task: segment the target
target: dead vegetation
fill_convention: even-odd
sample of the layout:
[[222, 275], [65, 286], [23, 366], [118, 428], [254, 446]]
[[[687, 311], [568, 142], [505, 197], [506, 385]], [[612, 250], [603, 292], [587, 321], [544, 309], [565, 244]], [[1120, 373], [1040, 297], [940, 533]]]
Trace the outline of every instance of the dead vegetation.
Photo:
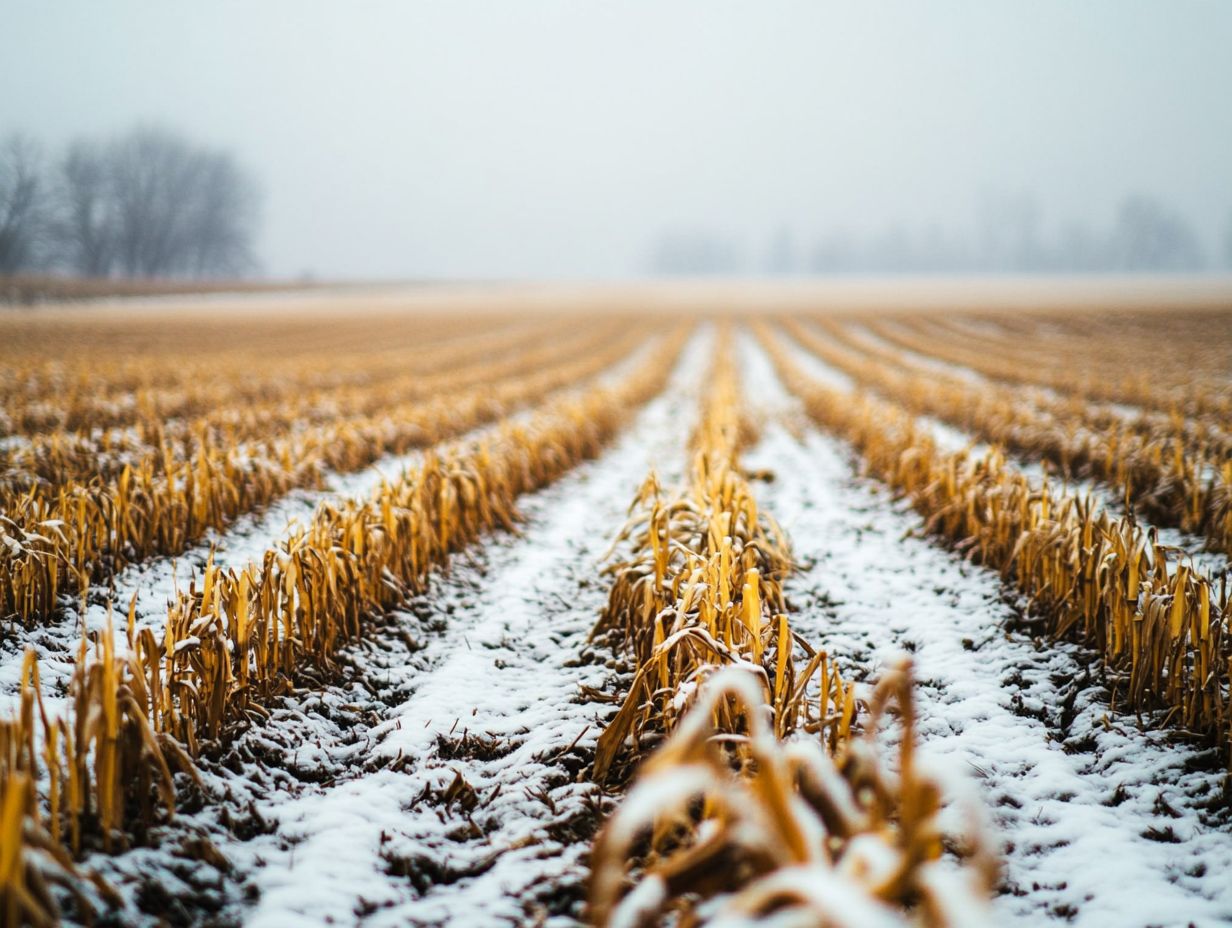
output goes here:
[[[987, 901], [997, 877], [996, 857], [975, 803], [968, 804], [964, 833], [947, 836], [938, 819], [947, 788], [916, 764], [911, 675], [905, 664], [886, 675], [871, 695], [865, 735], [844, 741], [834, 755], [811, 739], [784, 741], [774, 736], [774, 714], [757, 677], [744, 668], [729, 668], [709, 678], [674, 733], [644, 764], [635, 784], [596, 842], [590, 896], [591, 918], [597, 926], [661, 924], [669, 912], [686, 924], [718, 925], [789, 919], [791, 924], [837, 926], [899, 925], [976, 926], [989, 923]], [[902, 729], [894, 772], [880, 755], [871, 736], [893, 704]], [[714, 720], [735, 715], [744, 721], [737, 737], [724, 737]], [[944, 844], [959, 850], [962, 866], [941, 859]], [[625, 891], [631, 861], [636, 875], [633, 889]]]
[[[995, 875], [994, 854], [978, 828], [967, 836], [978, 876], [958, 875], [941, 864], [940, 785], [918, 774], [913, 763], [915, 737], [909, 672], [890, 673], [869, 699], [866, 738], [853, 738], [857, 696], [823, 649], [793, 635], [780, 582], [793, 563], [783, 532], [758, 509], [751, 488], [739, 471], [738, 454], [748, 436], [729, 342], [722, 342], [707, 384], [688, 485], [675, 496], [665, 496], [652, 474], [639, 494], [616, 547], [632, 548], [611, 567], [615, 577], [600, 632], [616, 628], [638, 665], [624, 703], [598, 740], [595, 779], [622, 779], [651, 746], [659, 746], [636, 766], [632, 789], [595, 843], [589, 914], [597, 926], [659, 924], [678, 917], [685, 924], [724, 924], [727, 919], [756, 920], [790, 911], [794, 923], [824, 925], [903, 924], [903, 918], [930, 926], [980, 925]], [[896, 777], [878, 756], [871, 738], [893, 696], [904, 724]]]
[[[691, 329], [620, 318], [547, 339], [557, 321], [505, 321], [483, 336], [448, 318], [426, 323], [422, 340], [372, 347], [390, 321], [363, 320], [336, 341], [315, 327], [283, 331], [260, 319], [238, 327], [249, 346], [208, 327], [196, 353], [159, 347], [156, 362], [100, 361], [83, 328], [50, 358], [22, 326], [4, 356], [0, 464], [0, 618], [12, 632], [40, 625], [128, 564], [180, 551], [285, 493], [417, 448], [423, 455], [363, 497], [332, 496], [249, 565], [224, 570], [210, 557], [169, 603], [163, 628], [138, 627], [132, 604], [117, 603], [117, 627], [82, 637], [66, 688], [47, 692], [32, 651], [23, 657], [12, 716], [0, 721], [0, 917], [5, 925], [85, 921], [121, 901], [81, 860], [134, 848], [210, 798], [192, 785], [202, 760], [235, 763], [238, 733], [261, 730], [285, 696], [357, 673], [352, 644], [425, 589], [431, 574], [496, 530], [518, 531], [518, 500], [600, 453], [641, 405], [662, 389]], [[770, 924], [972, 926], [986, 924], [998, 867], [992, 841], [967, 791], [921, 764], [911, 667], [896, 664], [873, 685], [803, 634], [783, 587], [797, 565], [786, 535], [758, 502], [757, 482], [773, 475], [745, 471], [740, 455], [758, 434], [747, 412], [731, 327], [722, 325], [678, 487], [647, 474], [622, 526], [593, 526], [616, 537], [606, 565], [607, 605], [578, 661], [606, 664], [620, 683], [577, 695], [611, 713], [597, 740], [533, 759], [560, 778], [524, 794], [551, 821], [540, 834], [579, 847], [590, 842], [612, 802], [616, 809], [594, 843], [586, 914], [596, 926]], [[853, 447], [865, 471], [911, 502], [932, 534], [1003, 575], [1007, 590], [1023, 594], [1032, 631], [1079, 636], [1101, 655], [1116, 713], [1142, 715], [1232, 754], [1232, 659], [1226, 583], [1207, 576], [1134, 517], [1205, 534], [1211, 547], [1232, 550], [1232, 469], [1218, 346], [1191, 353], [1201, 376], [1183, 382], [1186, 352], [1205, 322], [1185, 316], [1158, 361], [1158, 378], [1111, 376], [1151, 347], [1154, 328], [1133, 318], [1086, 378], [1064, 370], [1091, 352], [1101, 329], [1057, 318], [1041, 326], [936, 324], [899, 316], [867, 323], [801, 322], [753, 327], [784, 381], [815, 423]], [[520, 739], [463, 722], [426, 749], [455, 776], [420, 795], [458, 842], [483, 840], [494, 794], [467, 779], [465, 765], [508, 757]], [[496, 855], [459, 865], [382, 844], [388, 874], [418, 890], [477, 878], [496, 867]], [[1009, 455], [1048, 461], [1061, 474], [1115, 485], [1128, 502], [1125, 516], [1016, 467]], [[937, 417], [994, 446], [986, 454], [941, 447], [923, 416]], [[801, 345], [869, 391], [847, 392], [810, 377], [801, 363]], [[1068, 732], [1078, 685], [1058, 707], [1016, 701], [1011, 709]], [[524, 901], [528, 917], [573, 912], [579, 889]], [[251, 814], [220, 813], [237, 837], [274, 833], [278, 824]], [[323, 705], [319, 711], [342, 728], [375, 718], [370, 706]], [[593, 802], [566, 810], [553, 788], [592, 779]], [[154, 877], [138, 891], [149, 910], [175, 907], [174, 895]], [[135, 322], [111, 347], [166, 337]], [[226, 867], [218, 851], [194, 834], [189, 856]], [[318, 786], [325, 773], [290, 759], [285, 774]], [[1153, 824], [1145, 837], [1164, 844], [1182, 840], [1172, 824]], [[401, 754], [371, 766], [398, 775], [418, 760]], [[1032, 378], [1033, 353], [1055, 349], [1060, 359]], [[936, 366], [936, 357], [970, 365], [982, 381]], [[990, 344], [1005, 350], [1005, 372], [986, 360]], [[1139, 404], [1139, 416], [1098, 404]]]
[[[494, 528], [517, 529], [516, 497], [549, 482], [597, 451], [641, 403], [660, 390], [688, 331], [681, 327], [611, 386], [600, 384], [560, 396], [522, 422], [507, 424], [493, 435], [427, 455], [421, 466], [379, 486], [371, 498], [321, 506], [312, 522], [247, 570], [222, 572], [208, 563], [200, 580], [171, 605], [161, 643], [148, 628], [135, 634], [130, 611], [127, 647], [117, 648], [113, 632], [105, 632], [91, 655], [84, 641], [64, 711], [44, 712], [36, 661], [27, 654], [22, 687], [23, 712], [4, 729], [14, 762], [0, 769], [0, 795], [13, 816], [5, 843], [15, 902], [21, 911], [41, 912], [27, 897], [27, 873], [42, 872], [44, 857], [68, 862], [88, 838], [113, 851], [153, 822], [175, 814], [172, 767], [193, 771], [192, 757], [233, 727], [262, 719], [266, 702], [286, 692], [298, 672], [308, 666], [329, 667], [336, 648], [362, 634], [364, 623], [423, 587], [429, 571], [445, 564], [450, 555]], [[31, 778], [47, 781], [38, 802], [30, 802]]]
[[979, 562], [996, 568], [1030, 599], [1034, 609], [1048, 618], [1053, 635], [1079, 634], [1100, 651], [1108, 667], [1126, 676], [1122, 705], [1145, 713], [1165, 706], [1169, 724], [1206, 734], [1225, 747], [1232, 745], [1229, 642], [1226, 631], [1229, 602], [1226, 583], [1215, 583], [1160, 546], [1153, 531], [1141, 528], [1131, 517], [1118, 518], [1085, 498], [1057, 490], [1048, 482], [1038, 486], [1008, 463], [998, 448], [984, 455], [944, 451], [912, 415], [870, 396], [852, 396], [805, 376], [778, 341], [763, 331], [763, 342], [775, 358], [784, 381], [803, 399], [809, 413], [819, 424], [853, 444], [869, 472], [906, 496], [926, 518], [929, 530], [950, 540]]

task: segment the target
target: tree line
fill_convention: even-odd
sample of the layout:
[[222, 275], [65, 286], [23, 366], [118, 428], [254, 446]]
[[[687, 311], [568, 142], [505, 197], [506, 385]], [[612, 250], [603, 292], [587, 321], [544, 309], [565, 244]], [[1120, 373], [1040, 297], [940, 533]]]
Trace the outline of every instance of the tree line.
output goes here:
[[139, 127], [110, 139], [75, 139], [56, 157], [48, 157], [38, 143], [17, 133], [0, 140], [0, 274], [59, 272], [89, 277], [166, 278], [240, 277], [256, 271], [254, 240], [259, 192], [255, 180], [229, 152], [200, 145], [166, 128]]
[[771, 275], [818, 273], [1046, 273], [1189, 272], [1232, 267], [1232, 215], [1222, 247], [1208, 252], [1185, 215], [1161, 199], [1145, 194], [1129, 194], [1120, 203], [1108, 224], [1101, 228], [1073, 221], [1050, 230], [1045, 228], [1041, 211], [1031, 195], [985, 197], [976, 214], [972, 232], [965, 235], [935, 226], [914, 231], [895, 225], [878, 234], [861, 234], [835, 229], [802, 244], [785, 225], [769, 237], [768, 247], [742, 251], [733, 235], [703, 230], [676, 231], [661, 236], [650, 254], [650, 270], [660, 274], [764, 273]]

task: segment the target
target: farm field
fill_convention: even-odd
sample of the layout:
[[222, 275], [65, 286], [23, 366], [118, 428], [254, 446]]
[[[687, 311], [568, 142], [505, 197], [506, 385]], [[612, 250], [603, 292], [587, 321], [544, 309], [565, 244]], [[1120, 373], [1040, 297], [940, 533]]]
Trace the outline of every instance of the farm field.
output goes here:
[[954, 306], [757, 301], [751, 292], [718, 309], [699, 299], [649, 306], [618, 292], [547, 299], [479, 290], [401, 305], [379, 294], [208, 302], [0, 311], [0, 922], [7, 925], [916, 925], [1211, 925], [1232, 923], [1232, 639], [1228, 633], [1232, 539], [1232, 308], [1222, 299]]

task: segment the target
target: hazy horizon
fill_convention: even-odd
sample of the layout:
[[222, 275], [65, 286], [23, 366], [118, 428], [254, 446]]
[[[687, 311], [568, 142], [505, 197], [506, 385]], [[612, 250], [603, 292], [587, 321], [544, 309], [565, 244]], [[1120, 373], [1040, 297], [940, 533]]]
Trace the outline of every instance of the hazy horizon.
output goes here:
[[74, 138], [110, 136], [140, 124], [168, 125], [206, 144], [228, 148], [257, 175], [264, 191], [258, 252], [269, 275], [335, 278], [620, 278], [645, 274], [665, 237], [703, 233], [739, 251], [740, 272], [759, 273], [789, 254], [802, 261], [828, 239], [892, 242], [896, 227], [911, 240], [978, 241], [981, 212], [1033, 206], [1042, 238], [1063, 239], [1065, 223], [1103, 230], [1128, 194], [1154, 196], [1187, 217], [1210, 264], [1219, 264], [1232, 215], [1232, 114], [1222, 98], [1232, 83], [1232, 6], [1209, 3], [878, 4], [874, 5], [690, 3], [601, 5], [587, 2], [329, 5], [281, 2], [184, 7], [123, 0], [105, 5], [73, 0], [55, 4], [10, 4], [0, 45], [0, 133], [23, 130], [53, 150]]

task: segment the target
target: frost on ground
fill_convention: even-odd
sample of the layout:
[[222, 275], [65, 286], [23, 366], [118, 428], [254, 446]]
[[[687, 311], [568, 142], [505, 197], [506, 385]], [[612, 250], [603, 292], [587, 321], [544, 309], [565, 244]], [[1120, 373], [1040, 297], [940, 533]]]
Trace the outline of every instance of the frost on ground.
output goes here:
[[[1118, 517], [1126, 516], [1124, 489], [1091, 479], [1063, 481], [1056, 476], [1056, 467], [1012, 452], [1009, 456], [1018, 469], [1036, 482], [1051, 480], [1057, 485], [1063, 484], [1076, 495], [1093, 497], [1100, 506]], [[1196, 570], [1217, 581], [1231, 569], [1228, 556], [1222, 552], [1207, 550], [1207, 541], [1203, 537], [1171, 527], [1154, 525], [1160, 545], [1166, 547], [1174, 561], [1184, 559]], [[991, 384], [982, 374], [958, 364], [924, 355], [889, 342], [863, 325], [850, 325], [847, 330], [856, 343], [873, 352], [886, 351], [897, 354], [915, 367], [967, 382], [977, 387]], [[989, 446], [958, 427], [927, 417], [919, 417], [919, 421], [928, 425], [941, 447], [954, 452], [968, 446], [976, 455], [988, 452]], [[1059, 392], [1047, 387], [1021, 385], [1018, 390], [1020, 400], [1042, 411], [1046, 419], [1055, 416], [1045, 407], [1064, 398]], [[1128, 405], [1091, 404], [1092, 412], [1110, 412], [1127, 421], [1146, 417], [1167, 423], [1168, 416]], [[837, 385], [842, 374], [832, 369], [821, 360], [797, 347], [797, 352], [806, 355], [807, 372], [828, 384]], [[813, 331], [824, 338], [825, 333], [814, 324], [808, 323]], [[1138, 516], [1138, 522], [1145, 528], [1151, 528], [1150, 523]], [[839, 388], [850, 390], [855, 389], [848, 378], [848, 386]]]
[[1232, 828], [1223, 809], [1221, 758], [1164, 730], [1140, 730], [1134, 719], [1111, 712], [1094, 655], [1078, 645], [1037, 639], [1017, 604], [1006, 600], [999, 577], [922, 538], [922, 521], [904, 505], [853, 474], [854, 463], [844, 446], [804, 426], [796, 439], [781, 423], [801, 421], [762, 352], [747, 341], [743, 346], [747, 392], [770, 417], [760, 442], [745, 458], [746, 466], [774, 473], [759, 502], [780, 520], [805, 568], [786, 584], [796, 627], [858, 678], [872, 680], [893, 654], [908, 652], [915, 662], [923, 748], [932, 759], [975, 779], [1006, 849], [1004, 888], [995, 905], [999, 923], [1038, 924], [1052, 921], [1084, 926], [1214, 925], [1232, 921]]
[[[298, 925], [513, 924], [577, 920], [590, 838], [609, 802], [587, 778], [597, 734], [616, 706], [599, 695], [621, 691], [616, 678], [625, 670], [601, 648], [587, 646], [587, 637], [607, 596], [599, 562], [649, 468], [678, 470], [697, 401], [695, 390], [709, 352], [709, 336], [692, 341], [667, 393], [648, 404], [622, 438], [599, 458], [518, 503], [526, 519], [519, 536], [496, 536], [433, 580], [429, 589], [339, 657], [342, 682], [311, 688], [281, 703], [270, 720], [248, 731], [205, 765], [206, 801], [160, 831], [161, 847], [90, 860], [128, 896], [130, 922], [153, 925], [159, 915], [196, 923], [204, 917], [253, 926]], [[213, 848], [200, 863], [204, 837]]]
[[[829, 387], [854, 394], [861, 389], [854, 379], [844, 372], [839, 370], [798, 343], [782, 330], [774, 332], [774, 336], [787, 350], [789, 355], [802, 371], [815, 380]], [[928, 432], [941, 448], [953, 452], [969, 449], [974, 454], [983, 454], [989, 450], [989, 446], [975, 439], [964, 432], [937, 418], [917, 415], [917, 423]], [[827, 337], [824, 331], [812, 323], [801, 323], [811, 329], [820, 338]]]
[[[20, 626], [0, 627], [0, 716], [16, 710], [23, 656], [28, 647], [36, 654], [48, 707], [53, 710], [61, 704], [75, 665], [83, 629], [94, 633], [113, 625], [118, 630], [121, 645], [130, 602], [133, 607], [136, 629], [151, 628], [161, 638], [167, 616], [167, 605], [202, 572], [210, 556], [221, 570], [241, 570], [253, 563], [260, 563], [266, 551], [275, 547], [298, 527], [307, 527], [319, 505], [326, 500], [362, 499], [371, 495], [382, 482], [393, 480], [421, 464], [426, 450], [415, 449], [402, 454], [386, 454], [367, 467], [350, 473], [326, 472], [320, 488], [295, 488], [258, 512], [242, 514], [223, 530], [211, 529], [200, 543], [177, 556], [151, 558], [121, 569], [107, 585], [97, 585], [88, 592], [84, 606], [67, 600], [59, 617], [28, 629]], [[609, 386], [636, 368], [661, 341], [661, 335], [648, 339], [593, 380], [596, 385]], [[449, 445], [464, 446], [494, 434], [505, 422], [516, 422], [534, 414], [532, 405], [504, 418], [501, 422], [483, 425], [450, 440]]]
[[[87, 860], [120, 889], [128, 904], [108, 924], [316, 925], [571, 924], [577, 921], [590, 837], [611, 803], [586, 777], [598, 736], [628, 671], [601, 646], [585, 640], [608, 592], [598, 566], [638, 485], [653, 466], [670, 483], [685, 463], [683, 448], [698, 406], [696, 393], [712, 338], [694, 338], [670, 386], [603, 455], [519, 503], [526, 518], [521, 534], [494, 536], [433, 579], [427, 592], [374, 624], [366, 638], [337, 655], [336, 668], [273, 707], [272, 716], [203, 759], [204, 790], [185, 789], [177, 819], [154, 830], [144, 847]], [[835, 656], [849, 676], [872, 682], [891, 655], [907, 651], [915, 661], [922, 737], [932, 762], [973, 781], [992, 814], [1005, 852], [1004, 890], [995, 903], [998, 924], [1071, 923], [1082, 926], [1207, 925], [1232, 921], [1232, 826], [1226, 816], [1218, 756], [1165, 730], [1141, 730], [1134, 719], [1113, 713], [1096, 658], [1081, 646], [1035, 638], [1031, 616], [1005, 595], [1001, 579], [922, 537], [919, 517], [858, 477], [845, 447], [810, 428], [755, 341], [743, 334], [739, 344], [747, 397], [767, 423], [744, 465], [774, 476], [759, 489], [760, 503], [789, 532], [801, 569], [787, 584], [796, 630]], [[325, 494], [299, 491], [216, 537], [218, 562], [240, 567], [282, 537], [291, 518], [306, 519], [324, 495], [361, 495], [412, 457], [337, 480]], [[201, 570], [208, 544], [179, 559], [152, 561], [123, 572], [116, 580], [117, 620], [136, 591], [138, 623], [162, 626], [167, 598]], [[45, 680], [63, 684], [78, 631], [72, 614], [63, 623], [0, 642], [0, 700], [12, 698], [22, 642], [43, 650]], [[851, 381], [812, 358], [809, 371], [848, 388]], [[105, 601], [89, 604], [86, 625], [97, 629], [107, 618]], [[969, 445], [965, 434], [933, 424], [949, 448]]]
[[[260, 512], [243, 514], [224, 530], [211, 530], [203, 541], [176, 557], [156, 557], [128, 566], [117, 573], [108, 586], [97, 586], [88, 592], [84, 612], [84, 630], [95, 633], [113, 623], [122, 638], [130, 602], [134, 606], [135, 628], [152, 628], [160, 638], [167, 618], [167, 606], [200, 575], [211, 554], [219, 568], [241, 570], [289, 535], [296, 525], [307, 525], [320, 502], [331, 498], [368, 496], [383, 479], [391, 478], [421, 462], [423, 452], [418, 450], [402, 455], [387, 455], [371, 466], [350, 474], [328, 474], [321, 489], [294, 489]], [[0, 631], [0, 715], [14, 710], [18, 691], [22, 656], [27, 647], [33, 649], [39, 659], [41, 680], [50, 706], [59, 705], [73, 671], [83, 630], [81, 605], [68, 604], [56, 619], [27, 629], [16, 626]]]

